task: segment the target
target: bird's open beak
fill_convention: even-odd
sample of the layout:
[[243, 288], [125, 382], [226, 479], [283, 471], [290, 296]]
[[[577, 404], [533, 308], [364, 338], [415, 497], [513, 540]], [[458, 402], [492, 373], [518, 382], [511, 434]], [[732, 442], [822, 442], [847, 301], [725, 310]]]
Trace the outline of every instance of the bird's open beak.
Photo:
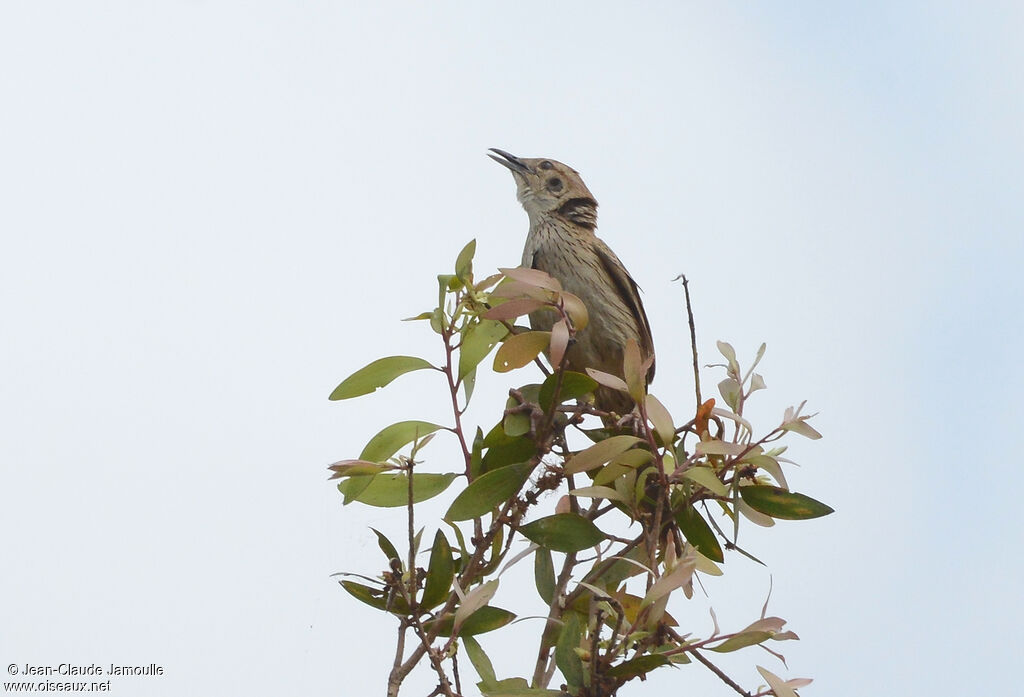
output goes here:
[[521, 174], [528, 174], [532, 170], [517, 157], [505, 151], [491, 147], [488, 156], [514, 173]]

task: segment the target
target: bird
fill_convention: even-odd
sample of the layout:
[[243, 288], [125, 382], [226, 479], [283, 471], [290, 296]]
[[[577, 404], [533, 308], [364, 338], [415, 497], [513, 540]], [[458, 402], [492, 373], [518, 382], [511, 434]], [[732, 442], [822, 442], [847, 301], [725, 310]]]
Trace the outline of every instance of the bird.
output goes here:
[[[556, 160], [544, 158], [522, 158], [492, 147], [487, 155], [511, 171], [517, 187], [517, 197], [529, 217], [529, 227], [521, 263], [523, 267], [542, 270], [560, 282], [563, 289], [579, 297], [588, 310], [589, 322], [567, 349], [565, 359], [568, 370], [585, 373], [587, 367], [622, 377], [624, 346], [630, 338], [637, 342], [643, 360], [652, 359], [646, 381], [651, 382], [654, 376], [654, 349], [651, 329], [636, 282], [610, 247], [595, 234], [597, 223], [597, 202], [576, 170]], [[633, 400], [627, 394], [601, 385], [595, 392], [594, 406], [604, 411], [624, 415], [633, 409]], [[529, 314], [531, 328], [548, 332], [557, 320], [553, 312], [540, 310]]]

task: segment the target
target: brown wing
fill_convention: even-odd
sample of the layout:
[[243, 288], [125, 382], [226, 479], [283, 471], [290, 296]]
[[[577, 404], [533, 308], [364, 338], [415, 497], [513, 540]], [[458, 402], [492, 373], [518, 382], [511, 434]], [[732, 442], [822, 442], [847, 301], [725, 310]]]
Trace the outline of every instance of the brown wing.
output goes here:
[[[640, 347], [644, 356], [654, 356], [654, 350], [652, 334], [647, 316], [639, 292], [639, 288], [622, 263], [610, 248], [600, 238], [595, 238], [595, 248], [598, 258], [605, 270], [613, 281], [620, 297], [637, 320], [640, 337]], [[648, 383], [653, 381], [655, 366], [653, 360], [647, 376]]]

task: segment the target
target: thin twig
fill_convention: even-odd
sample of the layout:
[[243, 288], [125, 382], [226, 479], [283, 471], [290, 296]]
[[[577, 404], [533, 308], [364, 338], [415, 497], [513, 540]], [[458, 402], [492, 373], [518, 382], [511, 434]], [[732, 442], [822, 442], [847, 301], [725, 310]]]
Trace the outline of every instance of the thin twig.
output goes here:
[[752, 697], [751, 693], [745, 690], [731, 679], [720, 669], [712, 663], [698, 651], [694, 650], [688, 654], [691, 655], [713, 672], [724, 682], [738, 693], [744, 697]]
[[695, 393], [697, 408], [703, 403], [700, 385], [699, 366], [695, 327], [691, 301], [688, 285], [688, 279], [682, 274], [674, 280], [681, 280], [684, 290], [690, 335], [693, 361], [693, 367], [695, 383]]
[[399, 625], [398, 638], [396, 644], [396, 652], [393, 666], [388, 679], [387, 692], [387, 697], [397, 697], [400, 685], [405, 676], [403, 669], [402, 661], [404, 652], [405, 637], [408, 626], [403, 620]]

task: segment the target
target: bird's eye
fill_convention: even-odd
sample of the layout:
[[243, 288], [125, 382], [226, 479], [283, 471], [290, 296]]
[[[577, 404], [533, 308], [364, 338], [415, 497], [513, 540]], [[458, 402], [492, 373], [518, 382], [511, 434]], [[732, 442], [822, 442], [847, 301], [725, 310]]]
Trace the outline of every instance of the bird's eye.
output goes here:
[[540, 163], [539, 168], [543, 170], [549, 170], [553, 168], [553, 164], [549, 161], [544, 161]]
[[557, 177], [553, 177], [547, 180], [547, 188], [552, 191], [556, 192], [562, 189], [563, 185], [562, 180]]

